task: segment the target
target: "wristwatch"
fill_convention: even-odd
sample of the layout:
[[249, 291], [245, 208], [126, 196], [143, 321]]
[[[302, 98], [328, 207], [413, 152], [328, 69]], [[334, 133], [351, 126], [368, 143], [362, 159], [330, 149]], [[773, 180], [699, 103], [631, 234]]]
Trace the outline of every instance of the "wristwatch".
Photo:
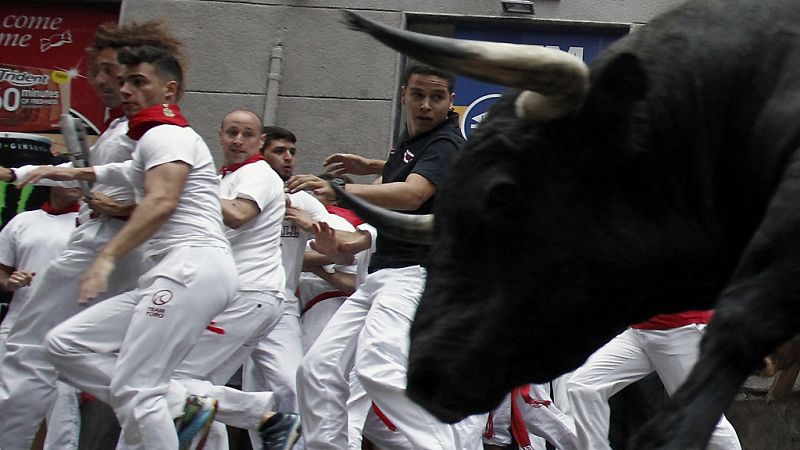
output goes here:
[[342, 190], [344, 191], [345, 189], [346, 182], [344, 179], [340, 178], [337, 177], [330, 180], [330, 183], [337, 186], [338, 187]]
[[17, 176], [13, 168], [8, 168], [10, 175], [9, 183], [14, 183], [16, 180], [17, 182]]

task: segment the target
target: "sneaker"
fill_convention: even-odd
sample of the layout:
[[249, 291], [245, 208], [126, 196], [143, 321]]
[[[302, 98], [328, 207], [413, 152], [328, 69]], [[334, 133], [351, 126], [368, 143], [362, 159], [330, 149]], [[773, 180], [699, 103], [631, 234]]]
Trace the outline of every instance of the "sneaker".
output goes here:
[[178, 434], [179, 446], [179, 450], [188, 450], [194, 442], [196, 450], [200, 450], [204, 447], [210, 427], [214, 419], [217, 409], [218, 401], [206, 396], [190, 395], [187, 399], [184, 409], [183, 415], [175, 420], [176, 430]]
[[288, 450], [292, 448], [300, 436], [301, 426], [301, 421], [298, 414], [288, 413], [277, 413], [271, 417], [259, 428], [259, 432], [264, 450]]

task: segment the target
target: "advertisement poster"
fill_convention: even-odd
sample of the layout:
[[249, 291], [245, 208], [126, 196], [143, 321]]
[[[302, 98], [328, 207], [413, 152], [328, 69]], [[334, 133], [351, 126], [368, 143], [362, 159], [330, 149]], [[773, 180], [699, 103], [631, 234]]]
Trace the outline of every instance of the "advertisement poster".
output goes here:
[[[458, 25], [454, 37], [459, 39], [539, 45], [562, 50], [576, 56], [588, 64], [613, 42], [629, 33], [629, 27], [624, 25], [597, 27], [579, 27], [569, 24], [557, 27], [550, 24], [538, 31], [533, 24], [525, 28], [488, 25]], [[457, 75], [455, 88], [456, 92], [455, 109], [460, 115], [462, 134], [468, 139], [472, 132], [484, 120], [489, 109], [505, 90], [503, 86], [495, 85]]]
[[[97, 26], [104, 23], [117, 23], [119, 11], [110, 11], [108, 7], [99, 8], [85, 5], [71, 6], [66, 2], [47, 4], [33, 4], [18, 2], [4, 2], [0, 7], [0, 165], [10, 167], [26, 164], [47, 164], [51, 162], [51, 154], [65, 152], [59, 129], [59, 115], [68, 113], [81, 119], [90, 135], [97, 135], [105, 117], [105, 107], [91, 87], [87, 78], [88, 67], [85, 49], [91, 43]], [[43, 199], [29, 188], [21, 191], [0, 181], [0, 225], [4, 225], [18, 211], [37, 208]]]

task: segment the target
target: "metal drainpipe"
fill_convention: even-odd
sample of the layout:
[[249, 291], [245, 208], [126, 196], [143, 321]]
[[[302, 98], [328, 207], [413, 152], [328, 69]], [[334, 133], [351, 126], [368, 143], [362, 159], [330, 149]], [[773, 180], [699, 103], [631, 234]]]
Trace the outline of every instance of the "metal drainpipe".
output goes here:
[[281, 65], [283, 57], [283, 48], [281, 44], [277, 44], [273, 49], [271, 53], [267, 85], [265, 105], [263, 115], [263, 123], [266, 125], [274, 125], [276, 116], [279, 90], [281, 78]]

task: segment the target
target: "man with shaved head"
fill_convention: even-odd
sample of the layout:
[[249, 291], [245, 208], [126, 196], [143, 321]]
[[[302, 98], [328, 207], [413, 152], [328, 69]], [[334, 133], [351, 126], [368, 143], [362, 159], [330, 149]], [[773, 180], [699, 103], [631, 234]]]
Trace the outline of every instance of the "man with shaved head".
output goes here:
[[[261, 340], [276, 326], [284, 311], [284, 271], [281, 262], [281, 235], [285, 204], [282, 179], [263, 159], [260, 151], [265, 139], [261, 120], [254, 112], [235, 109], [223, 117], [218, 139], [223, 152], [224, 164], [220, 171], [220, 193], [225, 234], [231, 245], [239, 276], [239, 287], [233, 302], [213, 322], [175, 372], [167, 398], [169, 403], [181, 404], [189, 393], [206, 395], [219, 401], [217, 420], [225, 424], [258, 432], [263, 449], [288, 448], [298, 436], [300, 421], [298, 414], [273, 414], [275, 400], [272, 392], [242, 392], [224, 386]], [[215, 424], [207, 444], [211, 448], [218, 448], [227, 442], [225, 428]]]

